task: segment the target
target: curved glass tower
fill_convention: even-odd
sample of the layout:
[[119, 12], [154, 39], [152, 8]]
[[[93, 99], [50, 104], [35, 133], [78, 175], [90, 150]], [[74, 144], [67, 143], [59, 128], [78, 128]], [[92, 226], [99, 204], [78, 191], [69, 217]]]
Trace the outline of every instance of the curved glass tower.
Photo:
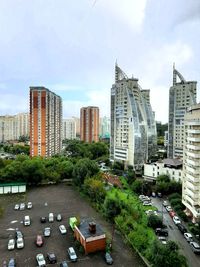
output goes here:
[[157, 141], [156, 125], [153, 112], [150, 103], [150, 90], [142, 90], [138, 83], [138, 79], [132, 78], [128, 78], [124, 72], [116, 64], [115, 69], [115, 83], [111, 89], [111, 130], [110, 153], [111, 159], [116, 160], [123, 161], [126, 166], [129, 165], [133, 166], [136, 170], [141, 168], [146, 161], [155, 153]]

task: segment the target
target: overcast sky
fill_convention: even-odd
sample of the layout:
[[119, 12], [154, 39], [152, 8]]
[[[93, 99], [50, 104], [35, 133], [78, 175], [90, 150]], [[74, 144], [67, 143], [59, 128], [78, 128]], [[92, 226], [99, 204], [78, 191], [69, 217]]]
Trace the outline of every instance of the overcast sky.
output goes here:
[[[100, 116], [110, 115], [110, 89], [114, 81], [114, 68], [116, 59], [120, 67], [128, 76], [138, 78], [141, 88], [151, 90], [151, 103], [156, 115], [156, 119], [166, 123], [168, 119], [168, 94], [172, 81], [172, 67], [174, 61], [178, 70], [186, 80], [196, 80], [200, 89], [200, 0], [194, 0], [78, 0], [0, 0], [0, 115], [13, 114], [20, 112], [27, 112], [29, 108], [29, 86], [43, 85], [62, 97], [63, 101], [63, 117], [79, 116], [80, 107], [90, 105], [96, 105], [100, 107]], [[199, 103], [200, 94], [198, 89], [197, 97]]]

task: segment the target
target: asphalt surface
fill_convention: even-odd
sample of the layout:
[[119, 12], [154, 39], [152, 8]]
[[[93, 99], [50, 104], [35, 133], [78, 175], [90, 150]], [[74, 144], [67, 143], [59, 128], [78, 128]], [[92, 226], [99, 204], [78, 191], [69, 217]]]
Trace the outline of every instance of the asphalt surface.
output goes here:
[[163, 200], [159, 198], [152, 198], [151, 197], [153, 206], [157, 207], [159, 212], [162, 216], [163, 213], [163, 223], [167, 226], [169, 234], [169, 235], [168, 239], [173, 241], [177, 242], [180, 248], [180, 252], [187, 258], [189, 266], [192, 267], [200, 267], [200, 255], [198, 255], [194, 254], [190, 247], [189, 243], [186, 240], [182, 234], [174, 223], [172, 219], [169, 215], [165, 208], [165, 207], [162, 206]]
[[[45, 187], [41, 187], [35, 188], [29, 191], [20, 200], [19, 196], [16, 202], [16, 196], [6, 196], [0, 197], [1, 204], [5, 205], [5, 212], [3, 218], [0, 219], [0, 267], [4, 259], [8, 261], [12, 256], [16, 259], [18, 267], [30, 267], [37, 266], [36, 261], [36, 255], [39, 253], [43, 253], [46, 259], [47, 252], [53, 252], [57, 255], [58, 264], [51, 264], [46, 266], [59, 266], [59, 263], [63, 260], [67, 260], [69, 266], [86, 267], [98, 267], [107, 266], [104, 260], [104, 253], [102, 252], [87, 255], [81, 254], [75, 246], [72, 230], [69, 227], [69, 217], [78, 216], [81, 218], [91, 218], [101, 225], [105, 232], [111, 237], [113, 229], [112, 230], [112, 225], [107, 222], [92, 208], [90, 204], [85, 201], [71, 186], [61, 185], [52, 185]], [[122, 239], [121, 235], [116, 231], [114, 231], [113, 242], [113, 248], [112, 255], [114, 262], [113, 266], [120, 267], [130, 267], [134, 266], [141, 267], [145, 266], [137, 254], [126, 245]], [[8, 251], [7, 246], [9, 238], [14, 237], [17, 227], [24, 234], [25, 246], [22, 250], [16, 248], [12, 251]], [[48, 216], [48, 212], [52, 212], [56, 215], [61, 212], [63, 218], [62, 222], [44, 223], [43, 224], [39, 221], [41, 216]], [[50, 226], [52, 231], [51, 236], [44, 238], [44, 245], [39, 249], [35, 244], [36, 234], [43, 234], [43, 229], [48, 226]], [[32, 201], [33, 205], [33, 209], [21, 211], [19, 210], [15, 211], [14, 208], [15, 203], [16, 203]], [[67, 247], [74, 246], [79, 260], [75, 263], [71, 263], [67, 254]], [[25, 215], [29, 215], [31, 219], [31, 226], [23, 226], [23, 219]], [[61, 235], [58, 228], [60, 224], [64, 224], [67, 229], [67, 235]]]

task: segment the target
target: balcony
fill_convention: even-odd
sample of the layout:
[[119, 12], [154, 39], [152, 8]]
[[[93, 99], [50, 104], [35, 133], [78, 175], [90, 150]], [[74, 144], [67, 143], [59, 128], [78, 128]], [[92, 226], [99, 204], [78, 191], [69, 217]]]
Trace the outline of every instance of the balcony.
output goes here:
[[200, 178], [197, 178], [198, 176], [195, 177], [187, 173], [186, 174], [186, 181], [189, 180], [193, 183], [197, 184], [200, 183]]
[[184, 199], [190, 203], [191, 203], [192, 207], [193, 206], [198, 204], [198, 199], [193, 200], [193, 198], [192, 198], [187, 194], [185, 194], [184, 197]]
[[190, 165], [198, 167], [200, 167], [200, 161], [190, 160], [192, 159], [186, 159], [187, 164]]
[[199, 190], [199, 188], [198, 184], [194, 184], [188, 180], [187, 180], [185, 184], [186, 187], [188, 191], [192, 192], [193, 193], [198, 194]]
[[187, 137], [187, 141], [198, 142], [200, 142], [200, 137]]
[[189, 156], [193, 158], [200, 159], [200, 153], [196, 153], [190, 152], [188, 150], [187, 155], [188, 156]]
[[192, 129], [188, 129], [187, 132], [193, 134], [200, 134], [200, 130]]
[[190, 149], [197, 151], [200, 151], [200, 146], [191, 145], [187, 144], [186, 146], [189, 150]]

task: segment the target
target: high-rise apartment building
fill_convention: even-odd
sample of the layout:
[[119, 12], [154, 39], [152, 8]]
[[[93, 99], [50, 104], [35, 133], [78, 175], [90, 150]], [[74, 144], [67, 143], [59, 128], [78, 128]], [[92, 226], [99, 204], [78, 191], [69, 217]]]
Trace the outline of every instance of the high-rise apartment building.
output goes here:
[[131, 165], [136, 169], [140, 169], [147, 160], [155, 153], [157, 142], [156, 124], [153, 112], [150, 103], [150, 90], [142, 90], [138, 83], [138, 79], [132, 78], [128, 78], [126, 74], [116, 64], [115, 69], [115, 83], [111, 89], [111, 129], [110, 152], [110, 159], [122, 161], [127, 165]]
[[102, 118], [100, 118], [100, 125], [99, 129], [100, 128], [99, 132], [100, 136], [102, 139], [106, 138], [110, 138], [110, 118], [109, 118], [105, 116]]
[[[180, 73], [173, 66], [173, 85], [170, 89], [169, 96], [169, 110], [168, 133], [168, 158], [182, 158], [183, 154], [184, 134], [184, 117], [187, 107], [188, 107], [196, 103], [196, 87], [197, 81], [186, 81]], [[177, 75], [181, 81], [177, 83]]]
[[85, 107], [81, 108], [80, 115], [80, 137], [82, 141], [88, 142], [90, 143], [94, 141], [94, 142], [98, 142], [99, 140], [99, 109], [98, 107], [90, 106], [89, 107]]
[[20, 113], [15, 115], [9, 116], [11, 115], [0, 116], [0, 142], [4, 142], [18, 140], [20, 136], [29, 136], [29, 114], [27, 113]]
[[63, 140], [66, 139], [76, 139], [76, 121], [72, 118], [68, 118], [70, 119], [63, 119]]
[[182, 201], [186, 208], [186, 214], [193, 217], [193, 222], [200, 221], [200, 103], [193, 106], [188, 109], [185, 115], [184, 125], [185, 131], [185, 139], [183, 153], [183, 176], [182, 197]]
[[30, 87], [30, 155], [33, 156], [46, 156], [46, 157], [54, 155], [60, 153], [62, 146], [62, 102], [61, 97], [52, 92], [44, 87]]
[[71, 118], [75, 121], [76, 129], [76, 138], [79, 139], [80, 139], [80, 118], [72, 116], [74, 117]]

